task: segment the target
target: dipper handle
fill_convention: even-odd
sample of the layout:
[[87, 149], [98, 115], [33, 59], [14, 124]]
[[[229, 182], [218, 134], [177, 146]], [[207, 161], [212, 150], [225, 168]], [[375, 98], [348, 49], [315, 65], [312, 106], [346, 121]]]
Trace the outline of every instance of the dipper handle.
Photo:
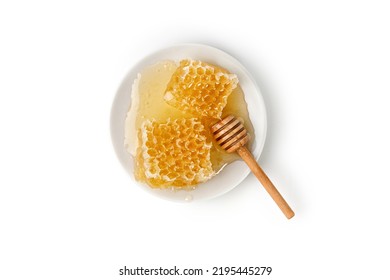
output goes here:
[[268, 193], [272, 198], [287, 218], [291, 219], [295, 214], [291, 208], [279, 192], [265, 173], [262, 169], [257, 163], [248, 149], [244, 145], [236, 150], [237, 152], [246, 163], [249, 167], [253, 173], [261, 183]]
[[225, 150], [229, 153], [237, 152], [249, 167], [284, 214], [289, 220], [295, 215], [293, 211], [262, 169], [257, 163], [250, 151], [246, 148], [245, 144], [249, 141], [249, 138], [246, 130], [242, 123], [235, 117], [231, 115], [229, 115], [211, 127], [211, 131], [217, 143]]

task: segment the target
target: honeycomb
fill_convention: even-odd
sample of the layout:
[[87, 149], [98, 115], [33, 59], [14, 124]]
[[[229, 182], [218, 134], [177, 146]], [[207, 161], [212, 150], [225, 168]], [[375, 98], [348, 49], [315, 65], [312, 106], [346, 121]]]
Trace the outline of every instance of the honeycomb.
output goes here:
[[164, 100], [170, 105], [178, 109], [192, 114], [198, 117], [210, 117], [220, 119], [224, 107], [226, 106], [228, 97], [237, 86], [238, 82], [237, 76], [228, 72], [222, 68], [203, 62], [186, 59], [181, 61], [179, 66], [171, 78], [168, 84], [164, 96]]
[[201, 122], [195, 118], [180, 118], [173, 120], [168, 119], [166, 123], [159, 123], [153, 120], [147, 120], [143, 122], [139, 131], [140, 144], [137, 154], [138, 158], [137, 162], [138, 174], [135, 175], [140, 179], [148, 183], [151, 187], [160, 188], [192, 186], [204, 182], [214, 175], [210, 158], [211, 141], [207, 139], [205, 128]]

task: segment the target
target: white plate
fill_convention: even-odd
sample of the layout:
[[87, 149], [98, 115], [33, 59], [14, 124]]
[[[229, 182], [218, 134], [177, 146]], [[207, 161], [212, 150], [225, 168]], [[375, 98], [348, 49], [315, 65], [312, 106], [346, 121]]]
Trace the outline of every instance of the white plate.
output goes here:
[[132, 84], [138, 73], [147, 66], [152, 65], [163, 60], [173, 60], [178, 61], [182, 59], [189, 58], [205, 61], [222, 67], [237, 75], [246, 100], [251, 121], [253, 125], [255, 134], [255, 140], [252, 147], [252, 152], [255, 158], [258, 159], [262, 151], [266, 136], [266, 112], [264, 102], [259, 89], [251, 76], [241, 63], [231, 56], [224, 52], [216, 48], [205, 45], [193, 44], [186, 44], [169, 47], [158, 51], [146, 57], [136, 64], [128, 73], [122, 82], [115, 97], [112, 107], [111, 116], [111, 136], [115, 151], [120, 161], [135, 183], [148, 192], [161, 198], [179, 202], [190, 201], [194, 201], [213, 198], [221, 195], [231, 190], [243, 181], [250, 171], [243, 161], [237, 161], [232, 163], [227, 166], [217, 175], [205, 183], [198, 185], [196, 189], [189, 191], [181, 190], [177, 191], [153, 189], [146, 185], [135, 181], [133, 172], [134, 168], [134, 164], [133, 159], [124, 147], [124, 128], [126, 115], [131, 103], [131, 92]]

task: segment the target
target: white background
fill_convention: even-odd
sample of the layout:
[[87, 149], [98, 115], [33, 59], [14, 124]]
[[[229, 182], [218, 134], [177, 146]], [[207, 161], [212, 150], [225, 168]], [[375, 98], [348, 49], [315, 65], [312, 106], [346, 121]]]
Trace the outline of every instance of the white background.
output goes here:
[[[389, 279], [389, 224], [390, 90], [390, 5], [383, 1], [142, 1], [67, 1], [61, 4], [50, 1], [0, 1], [0, 279], [135, 279], [117, 275], [122, 266], [202, 268], [211, 270], [213, 266], [273, 266], [272, 275], [263, 279]], [[269, 127], [266, 144], [260, 163], [295, 210], [297, 216], [287, 221], [252, 175], [234, 190], [220, 198], [197, 204], [178, 204], [154, 198], [134, 185], [114, 154], [109, 133], [110, 107], [116, 91], [126, 72], [140, 59], [154, 51], [178, 43], [203, 43], [218, 47], [238, 58], [254, 76], [262, 91], [268, 111]], [[222, 280], [245, 278], [219, 276]], [[203, 276], [191, 279], [219, 278]]]

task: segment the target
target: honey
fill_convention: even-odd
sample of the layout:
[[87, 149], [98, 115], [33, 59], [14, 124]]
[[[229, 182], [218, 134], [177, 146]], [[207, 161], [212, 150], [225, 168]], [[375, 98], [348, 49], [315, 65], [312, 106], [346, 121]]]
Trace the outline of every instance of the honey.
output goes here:
[[232, 91], [237, 86], [238, 82], [237, 75], [229, 73], [225, 70], [217, 66], [211, 65], [204, 62], [186, 59], [181, 61], [179, 66], [169, 81], [164, 97], [168, 104], [182, 111], [188, 112], [201, 117], [215, 118], [220, 119], [224, 108], [226, 106], [228, 97]]
[[[170, 188], [174, 189], [187, 188], [192, 188], [198, 184], [206, 181], [216, 174], [227, 164], [240, 158], [235, 154], [229, 154], [221, 149], [213, 138], [209, 129], [219, 118], [232, 114], [240, 118], [248, 131], [249, 135], [253, 135], [253, 127], [250, 121], [244, 95], [238, 83], [236, 76], [221, 68], [207, 63], [186, 60], [178, 64], [172, 61], [162, 61], [143, 69], [134, 82], [132, 90], [132, 104], [126, 119], [125, 130], [125, 147], [135, 160], [135, 176], [137, 180], [144, 182], [155, 188]], [[222, 77], [223, 86], [219, 86], [218, 91], [221, 95], [206, 101], [195, 98], [192, 104], [197, 103], [196, 109], [186, 105], [178, 93], [178, 86], [173, 82], [176, 76], [182, 76], [183, 68], [190, 65], [207, 70], [213, 69], [212, 75]], [[213, 78], [203, 84], [204, 88], [209, 81], [214, 82], [217, 78]], [[249, 143], [250, 148], [253, 139]], [[211, 107], [209, 103], [214, 103]], [[181, 87], [185, 86], [184, 82]]]
[[136, 177], [147, 182], [150, 186], [157, 186], [161, 188], [174, 187], [192, 186], [206, 181], [214, 175], [214, 171], [210, 159], [210, 151], [212, 144], [206, 135], [206, 130], [201, 121], [195, 118], [180, 118], [162, 123], [148, 120], [143, 123], [140, 129], [139, 135], [141, 143], [137, 153], [137, 170]]

